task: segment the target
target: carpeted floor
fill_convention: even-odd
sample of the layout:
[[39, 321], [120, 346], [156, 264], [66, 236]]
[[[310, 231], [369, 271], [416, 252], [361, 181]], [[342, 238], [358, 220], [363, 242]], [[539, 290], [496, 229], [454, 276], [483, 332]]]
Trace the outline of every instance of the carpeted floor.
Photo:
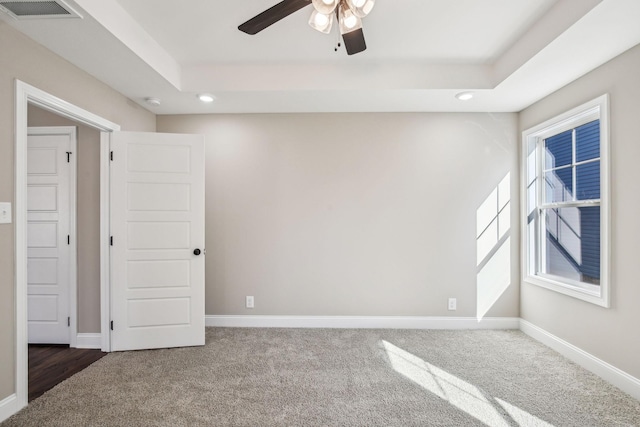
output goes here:
[[207, 328], [207, 343], [204, 347], [131, 352], [110, 354], [32, 402], [28, 407], [5, 422], [1, 426], [422, 426], [640, 426], [640, 402], [518, 331], [365, 330], [311, 329], [253, 329]]

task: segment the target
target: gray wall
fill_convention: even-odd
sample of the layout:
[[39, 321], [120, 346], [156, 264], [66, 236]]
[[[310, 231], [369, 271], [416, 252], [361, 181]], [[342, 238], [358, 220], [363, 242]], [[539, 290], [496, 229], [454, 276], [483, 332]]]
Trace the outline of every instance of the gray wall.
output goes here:
[[640, 298], [638, 250], [640, 199], [638, 192], [640, 149], [639, 139], [640, 131], [640, 45], [625, 53], [523, 111], [520, 115], [520, 129], [524, 130], [605, 93], [610, 94], [611, 193], [611, 291], [611, 308], [607, 309], [523, 282], [521, 292], [521, 317], [530, 322], [640, 379], [640, 334], [637, 329], [640, 324], [640, 311], [638, 305]]
[[[10, 27], [6, 22], [0, 22], [0, 201], [14, 201], [14, 119], [15, 79], [19, 79], [81, 107], [120, 125], [126, 130], [155, 131], [155, 115], [145, 110], [115, 91]], [[15, 337], [14, 246], [14, 224], [0, 224], [0, 401], [15, 392]]]
[[80, 124], [34, 106], [30, 105], [28, 109], [28, 126], [77, 126], [77, 152], [73, 154], [77, 157], [77, 207], [76, 211], [77, 229], [77, 271], [78, 333], [100, 333], [100, 196], [100, 132], [93, 128]]
[[[206, 134], [206, 314], [473, 316], [518, 316], [518, 229], [503, 245], [494, 249], [479, 267], [476, 250], [478, 210], [507, 175], [511, 182], [511, 200], [517, 200], [517, 114], [273, 114], [265, 115], [214, 115], [158, 116], [157, 131]], [[502, 225], [516, 224], [518, 203], [514, 203]], [[447, 311], [447, 297], [458, 298], [458, 311]], [[255, 310], [244, 308], [245, 295], [255, 295]]]

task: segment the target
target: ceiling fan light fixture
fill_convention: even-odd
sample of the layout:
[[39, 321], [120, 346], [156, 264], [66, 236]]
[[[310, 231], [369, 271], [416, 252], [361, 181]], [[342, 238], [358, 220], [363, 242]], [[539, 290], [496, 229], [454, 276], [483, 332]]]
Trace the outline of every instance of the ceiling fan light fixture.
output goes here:
[[375, 0], [346, 0], [347, 4], [352, 11], [357, 17], [362, 18], [366, 17], [372, 10], [375, 4]]
[[[311, 14], [308, 22], [310, 26], [320, 32], [329, 34], [333, 26], [333, 22], [337, 19], [337, 24], [347, 55], [353, 55], [366, 50], [366, 43], [362, 27], [362, 19], [359, 15], [365, 16], [372, 8], [375, 0], [283, 0], [238, 26], [239, 30], [247, 34], [254, 35], [276, 23], [297, 11], [307, 6], [311, 3], [315, 12]], [[337, 39], [335, 47], [336, 53], [342, 42]]]
[[350, 7], [341, 4], [339, 8], [339, 15], [340, 33], [345, 34], [362, 28], [362, 23], [361, 18], [354, 14]]
[[329, 15], [333, 13], [338, 5], [339, 0], [312, 0], [313, 8], [318, 12], [325, 15]]
[[309, 21], [309, 25], [314, 29], [320, 32], [325, 34], [329, 34], [332, 28], [334, 20], [334, 14], [332, 13], [327, 15], [314, 10], [311, 15]]

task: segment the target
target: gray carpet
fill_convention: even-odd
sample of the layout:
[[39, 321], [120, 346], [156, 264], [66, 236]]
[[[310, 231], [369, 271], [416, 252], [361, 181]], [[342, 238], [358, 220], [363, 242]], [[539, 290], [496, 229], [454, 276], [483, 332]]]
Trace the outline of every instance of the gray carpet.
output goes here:
[[518, 331], [261, 329], [207, 328], [207, 345], [199, 348], [168, 349], [110, 354], [32, 402], [27, 408], [6, 421], [2, 426], [404, 426], [640, 426], [640, 402], [636, 400]]

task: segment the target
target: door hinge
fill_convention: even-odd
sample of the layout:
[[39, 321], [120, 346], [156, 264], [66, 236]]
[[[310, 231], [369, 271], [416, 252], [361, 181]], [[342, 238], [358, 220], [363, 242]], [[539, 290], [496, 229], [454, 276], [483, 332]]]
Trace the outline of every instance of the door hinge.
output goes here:
[[67, 318], [68, 322], [68, 327], [70, 327], [70, 317]]
[[67, 244], [70, 245], [70, 235], [68, 235], [67, 238]]
[[110, 246], [113, 246], [113, 236], [110, 236]]
[[113, 161], [113, 151], [110, 151], [110, 160]]
[[67, 162], [70, 163], [70, 155], [73, 153], [68, 151], [66, 152], [67, 156]]
[[113, 320], [111, 321], [110, 322], [110, 329], [113, 330], [114, 330], [114, 324]]

